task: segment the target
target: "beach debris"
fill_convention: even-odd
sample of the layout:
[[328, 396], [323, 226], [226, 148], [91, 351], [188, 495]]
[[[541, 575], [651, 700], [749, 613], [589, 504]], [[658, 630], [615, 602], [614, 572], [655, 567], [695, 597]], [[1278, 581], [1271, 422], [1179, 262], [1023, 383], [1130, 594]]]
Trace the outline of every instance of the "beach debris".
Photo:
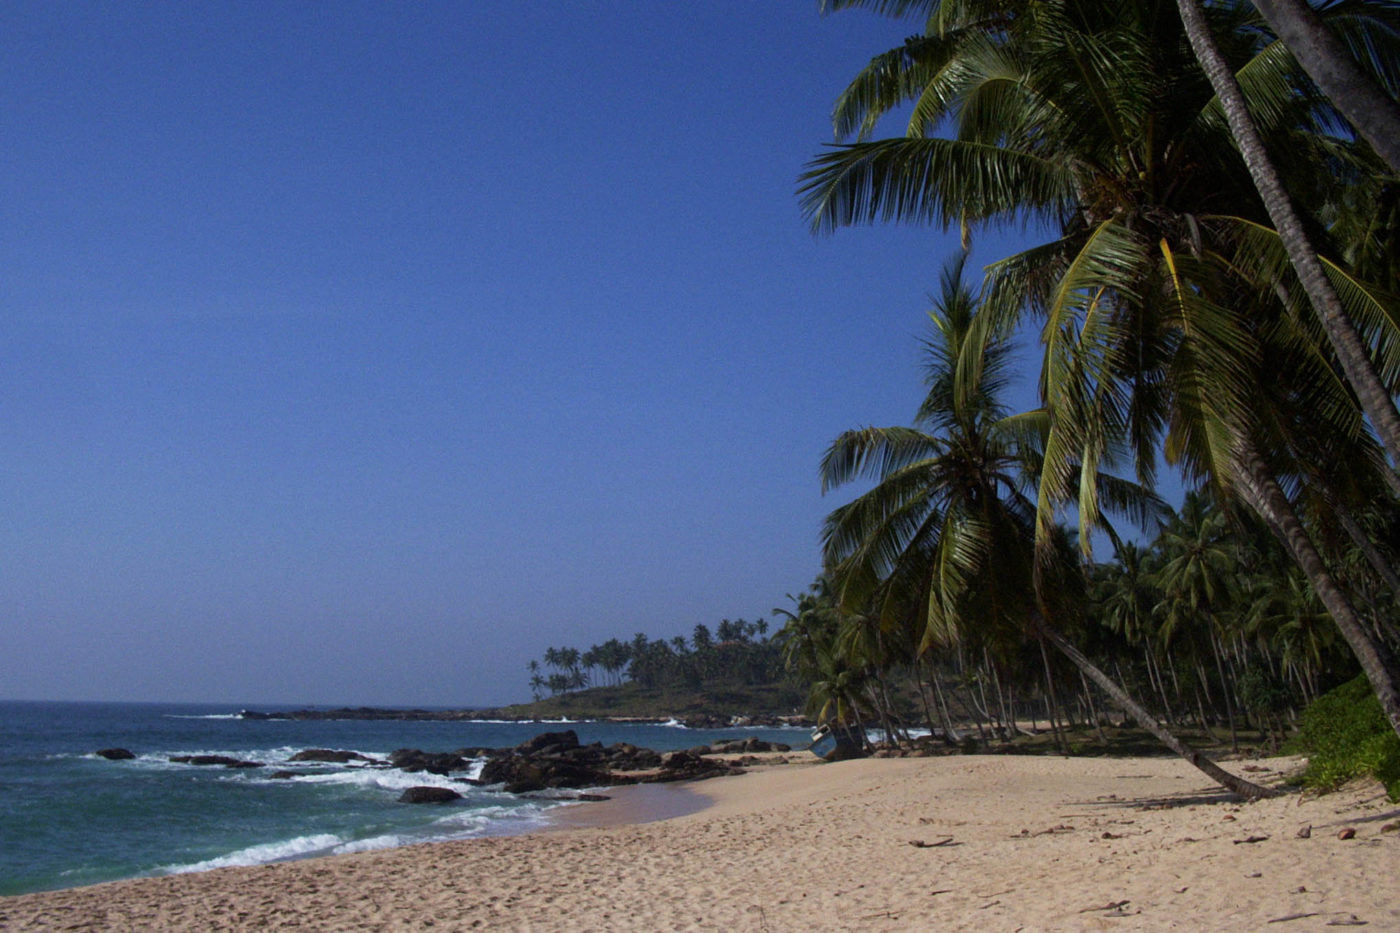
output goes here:
[[461, 794], [449, 788], [430, 786], [414, 786], [406, 789], [397, 800], [401, 803], [418, 804], [445, 804], [462, 798]]
[[1381, 825], [1379, 832], [1385, 834], [1400, 831], [1400, 821], [1395, 821]]
[[1369, 921], [1362, 920], [1352, 914], [1345, 918], [1340, 918], [1329, 921], [1325, 926], [1355, 926], [1368, 925]]
[[1124, 836], [1120, 834], [1116, 834], [1106, 831], [1101, 834], [1100, 838], [1107, 840], [1115, 840], [1124, 838]]
[[1231, 822], [1237, 821], [1237, 817], [1228, 814], [1222, 817], [1222, 821]]
[[1241, 769], [1246, 772], [1266, 772], [1270, 770], [1269, 768], [1257, 765], [1246, 765]]
[[954, 844], [954, 836], [947, 836], [932, 842], [921, 840], [909, 840], [909, 845], [918, 848], [928, 848], [948, 846]]
[[1296, 834], [1296, 838], [1307, 839], [1311, 837], [1311, 831], [1312, 829], [1311, 824], [1307, 824], [1299, 829]]
[[124, 748], [105, 748], [95, 752], [96, 755], [108, 760], [130, 760], [136, 757], [132, 752]]
[[1250, 878], [1261, 878], [1263, 873], [1259, 871], [1255, 871], [1245, 875], [1245, 877]]
[[940, 889], [929, 892], [929, 896], [935, 896], [946, 893], [953, 893], [953, 889]]
[[1356, 835], [1356, 831], [1354, 828], [1348, 827], [1340, 830], [1337, 834], [1337, 838], [1340, 840], [1348, 840], [1354, 838]]
[[1102, 905], [1085, 908], [1077, 912], [1082, 913], [1104, 911], [1120, 911], [1130, 903], [1130, 900], [1125, 899], [1120, 901], [1112, 901]]
[[1271, 919], [1266, 922], [1270, 924], [1288, 922], [1320, 915], [1316, 912], [1302, 912]]
[[1048, 828], [1037, 833], [1034, 835], [1060, 834], [1075, 831], [1075, 827], [1065, 824], [1058, 824], [1058, 825]]
[[1237, 845], [1244, 844], [1252, 844], [1266, 841], [1271, 837], [1264, 835], [1259, 836], [1249, 836], [1243, 839], [1233, 841], [1233, 844]]

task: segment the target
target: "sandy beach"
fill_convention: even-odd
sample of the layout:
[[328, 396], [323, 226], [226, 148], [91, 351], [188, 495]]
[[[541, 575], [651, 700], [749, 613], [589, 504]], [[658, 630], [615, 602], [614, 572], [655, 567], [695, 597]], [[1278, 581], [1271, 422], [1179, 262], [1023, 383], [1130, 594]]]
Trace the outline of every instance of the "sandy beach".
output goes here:
[[[799, 930], [1324, 930], [1347, 925], [1400, 931], [1400, 811], [1373, 783], [1358, 783], [1326, 797], [1296, 794], [1250, 804], [1229, 798], [1176, 758], [1068, 759], [1051, 757], [957, 756], [776, 766], [698, 784], [674, 794], [650, 790], [572, 809], [559, 831], [411, 847], [330, 858], [124, 882], [0, 899], [0, 928], [18, 930], [215, 930], [298, 927], [305, 929], [676, 930], [778, 931]], [[1267, 783], [1298, 764], [1291, 759], [1230, 763]], [[685, 811], [708, 801], [700, 811], [640, 825], [625, 821]]]

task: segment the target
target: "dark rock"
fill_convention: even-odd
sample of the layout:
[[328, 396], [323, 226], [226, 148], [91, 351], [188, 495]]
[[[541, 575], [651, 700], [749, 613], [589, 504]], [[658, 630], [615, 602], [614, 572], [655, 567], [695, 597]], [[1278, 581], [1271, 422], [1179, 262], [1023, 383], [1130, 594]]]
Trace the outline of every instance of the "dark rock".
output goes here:
[[426, 772], [445, 776], [452, 771], [466, 770], [470, 763], [463, 757], [454, 753], [430, 753], [415, 749], [398, 749], [389, 755], [389, 765], [409, 773]]
[[238, 768], [242, 769], [264, 767], [263, 763], [250, 761], [244, 761], [227, 756], [219, 755], [184, 755], [180, 756], [170, 756], [169, 761], [176, 763], [184, 763], [197, 766], [222, 766], [230, 768]]
[[717, 729], [729, 727], [732, 720], [728, 717], [721, 717], [706, 715], [699, 715], [685, 718], [682, 723], [686, 728], [695, 729]]
[[280, 770], [271, 773], [268, 775], [268, 779], [273, 780], [286, 780], [291, 779], [297, 776], [296, 772], [284, 770]]
[[620, 771], [637, 771], [658, 768], [661, 764], [661, 756], [656, 752], [625, 743], [619, 743], [609, 747], [606, 751], [606, 762], [610, 769]]
[[108, 748], [96, 751], [95, 754], [107, 760], [130, 760], [136, 758], [135, 754], [124, 748]]
[[398, 799], [401, 803], [420, 804], [432, 803], [437, 804], [445, 804], [463, 798], [461, 794], [449, 788], [429, 786], [416, 786], [406, 789]]
[[725, 775], [743, 773], [742, 769], [716, 759], [700, 756], [684, 751], [668, 753], [663, 756], [660, 770], [641, 777], [641, 781], [647, 783], [696, 780]]
[[698, 753], [691, 751], [676, 751], [662, 755], [661, 767], [666, 770], [675, 770], [693, 768], [703, 763], [705, 759]]
[[517, 746], [516, 751], [523, 755], [542, 754], [556, 754], [573, 749], [578, 748], [580, 744], [576, 732], [571, 729], [562, 732], [542, 733]]
[[288, 760], [292, 762], [307, 762], [346, 763], [353, 761], [372, 762], [376, 760], [369, 757], [353, 751], [325, 749], [306, 749], [291, 756]]
[[618, 782], [609, 771], [596, 768], [561, 757], [529, 757], [514, 754], [487, 760], [479, 776], [479, 781], [485, 785], [504, 784], [506, 792], [525, 793], [551, 788], [572, 788], [609, 785]]

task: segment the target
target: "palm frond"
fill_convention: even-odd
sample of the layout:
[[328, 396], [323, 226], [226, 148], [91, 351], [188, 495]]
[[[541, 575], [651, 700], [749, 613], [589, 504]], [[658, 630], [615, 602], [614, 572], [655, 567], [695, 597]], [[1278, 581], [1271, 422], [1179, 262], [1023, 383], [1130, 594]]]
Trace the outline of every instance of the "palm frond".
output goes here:
[[929, 223], [945, 226], [965, 220], [975, 222], [998, 218], [1010, 220], [1028, 210], [1059, 209], [1072, 195], [1072, 177], [1064, 163], [995, 146], [947, 139], [894, 139], [835, 146], [814, 160], [800, 178], [799, 197], [803, 212], [816, 232], [830, 232], [845, 226], [882, 221]]

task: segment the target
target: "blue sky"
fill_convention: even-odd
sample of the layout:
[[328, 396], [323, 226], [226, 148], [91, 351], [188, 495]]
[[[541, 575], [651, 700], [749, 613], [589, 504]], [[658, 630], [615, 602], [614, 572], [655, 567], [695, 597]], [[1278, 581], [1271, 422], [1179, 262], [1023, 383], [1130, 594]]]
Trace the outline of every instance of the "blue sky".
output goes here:
[[[830, 139], [829, 104], [870, 55], [899, 43], [914, 26], [857, 12], [820, 17], [814, 0], [733, 0], [704, 4], [473, 0], [461, 3], [10, 3], [0, 7], [3, 141], [0, 307], [0, 596], [6, 647], [0, 654], [0, 698], [475, 705], [526, 699], [526, 663], [552, 644], [584, 647], [612, 636], [688, 634], [697, 623], [768, 615], [816, 575], [819, 521], [839, 500], [820, 496], [816, 465], [827, 443], [849, 426], [907, 422], [921, 396], [918, 350], [928, 295], [956, 239], [929, 229], [868, 228], [813, 238], [793, 196], [802, 166]], [[973, 255], [984, 263], [1008, 250], [988, 240]]]

